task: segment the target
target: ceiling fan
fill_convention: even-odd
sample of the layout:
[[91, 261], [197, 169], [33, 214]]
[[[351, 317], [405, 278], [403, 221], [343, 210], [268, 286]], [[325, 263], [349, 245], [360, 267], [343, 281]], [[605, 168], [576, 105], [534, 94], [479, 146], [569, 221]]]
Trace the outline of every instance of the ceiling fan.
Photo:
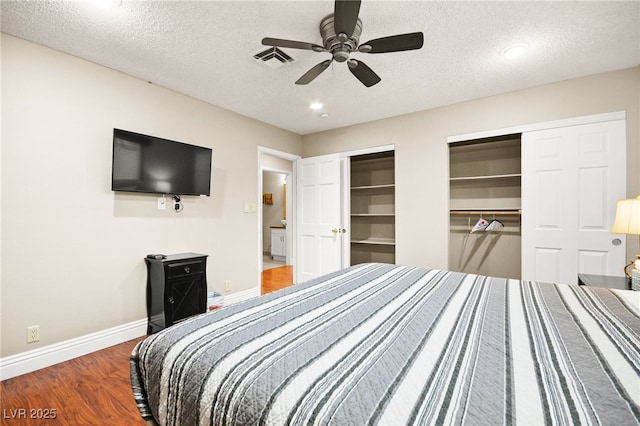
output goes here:
[[326, 70], [333, 61], [340, 62], [346, 62], [351, 73], [363, 84], [367, 87], [371, 87], [381, 81], [380, 77], [363, 62], [349, 57], [352, 52], [369, 53], [375, 54], [420, 49], [423, 45], [423, 32], [417, 32], [384, 37], [359, 44], [359, 38], [362, 31], [362, 21], [358, 18], [361, 0], [335, 0], [334, 13], [323, 18], [320, 24], [320, 33], [323, 41], [322, 45], [312, 43], [272, 38], [262, 38], [262, 44], [267, 46], [308, 50], [331, 53], [332, 57], [314, 66], [297, 80], [294, 84], [303, 85], [308, 84]]

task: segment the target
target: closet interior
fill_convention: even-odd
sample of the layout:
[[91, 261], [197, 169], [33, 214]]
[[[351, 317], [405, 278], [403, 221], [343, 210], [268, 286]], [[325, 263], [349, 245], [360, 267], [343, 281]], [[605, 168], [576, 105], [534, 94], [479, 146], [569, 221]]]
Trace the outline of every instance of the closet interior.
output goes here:
[[350, 261], [351, 265], [368, 262], [395, 263], [395, 176], [394, 151], [387, 151], [378, 153], [354, 156], [350, 157]]
[[513, 134], [504, 136], [449, 143], [449, 181], [450, 204], [449, 270], [518, 279], [521, 275], [521, 134]]

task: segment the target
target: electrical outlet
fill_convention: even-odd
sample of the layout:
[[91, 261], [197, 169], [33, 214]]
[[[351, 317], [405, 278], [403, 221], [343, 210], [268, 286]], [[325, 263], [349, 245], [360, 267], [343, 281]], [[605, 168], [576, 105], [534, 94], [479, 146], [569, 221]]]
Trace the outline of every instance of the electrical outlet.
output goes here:
[[31, 343], [39, 341], [39, 325], [33, 325], [35, 326], [31, 326], [27, 327], [27, 343]]
[[158, 197], [157, 200], [157, 206], [158, 210], [166, 210], [166, 201], [165, 197]]
[[231, 280], [226, 280], [225, 283], [225, 292], [230, 292], [231, 290]]

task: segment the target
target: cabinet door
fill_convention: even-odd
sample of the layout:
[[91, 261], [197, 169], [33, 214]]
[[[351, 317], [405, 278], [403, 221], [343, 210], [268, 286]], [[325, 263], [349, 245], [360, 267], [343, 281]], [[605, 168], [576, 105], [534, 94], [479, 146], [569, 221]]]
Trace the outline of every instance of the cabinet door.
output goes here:
[[196, 275], [177, 279], [169, 280], [165, 304], [165, 311], [167, 326], [171, 325], [188, 317], [202, 313], [206, 311], [206, 297], [204, 287], [204, 277], [201, 273]]
[[524, 133], [522, 137], [523, 169], [522, 184], [522, 278], [526, 280], [575, 284], [580, 273], [621, 276], [625, 260], [624, 236], [611, 234], [617, 200], [626, 196], [626, 140], [624, 119]]
[[283, 231], [279, 231], [273, 230], [271, 236], [271, 256], [286, 256], [285, 245], [285, 235]]

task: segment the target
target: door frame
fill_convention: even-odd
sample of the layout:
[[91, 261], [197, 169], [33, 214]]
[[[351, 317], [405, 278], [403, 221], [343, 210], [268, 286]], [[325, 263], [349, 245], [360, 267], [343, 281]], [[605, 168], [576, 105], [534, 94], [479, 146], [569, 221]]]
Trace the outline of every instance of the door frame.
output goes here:
[[[257, 210], [258, 254], [258, 278], [257, 276], [258, 287], [261, 287], [263, 260], [263, 215], [262, 194], [263, 181], [262, 176], [263, 171], [282, 173], [287, 175], [287, 187], [286, 191], [287, 203], [286, 211], [287, 221], [286, 233], [287, 249], [287, 263], [293, 267], [293, 284], [297, 283], [296, 271], [295, 240], [294, 242], [295, 230], [297, 225], [296, 196], [294, 188], [296, 187], [296, 171], [295, 162], [302, 156], [261, 146], [258, 146], [258, 179], [257, 194], [258, 206]], [[292, 170], [280, 170], [273, 168], [264, 166], [262, 160], [262, 154], [278, 158], [292, 162]]]
[[501, 136], [518, 133], [522, 133], [539, 130], [547, 130], [556, 128], [573, 126], [577, 125], [626, 119], [626, 111], [617, 111], [608, 113], [598, 114], [558, 120], [534, 123], [504, 128], [495, 129], [464, 134], [454, 135], [447, 137], [447, 143], [463, 142], [469, 140], [488, 138]]

